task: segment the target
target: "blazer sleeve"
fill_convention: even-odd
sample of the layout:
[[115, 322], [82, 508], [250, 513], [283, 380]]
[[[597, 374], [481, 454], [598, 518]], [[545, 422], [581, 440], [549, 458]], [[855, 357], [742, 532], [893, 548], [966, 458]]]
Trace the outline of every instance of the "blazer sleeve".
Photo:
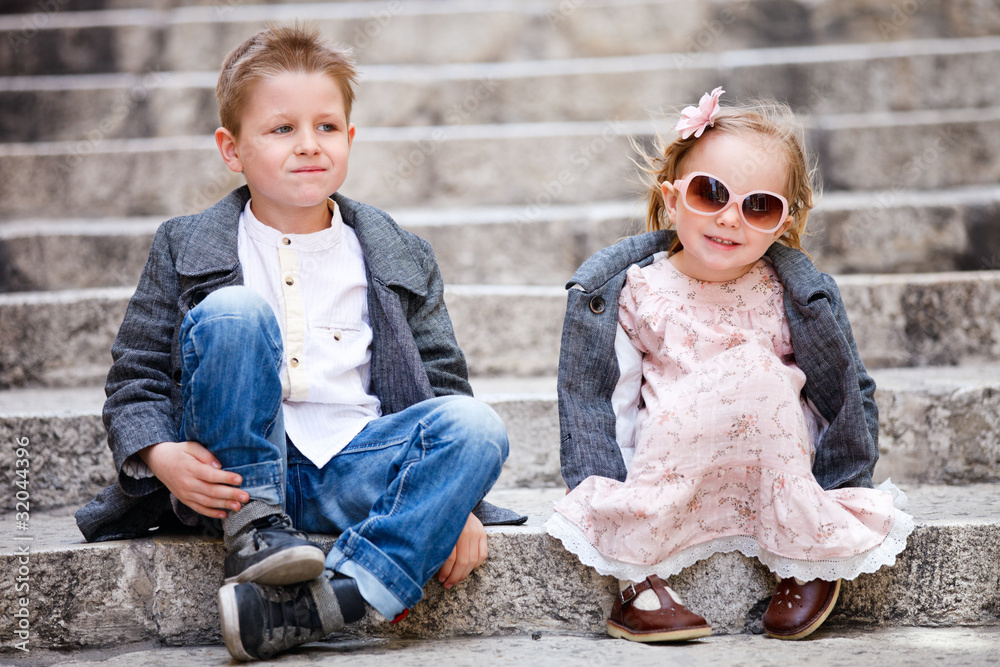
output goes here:
[[612, 397], [620, 375], [614, 347], [618, 326], [618, 299], [624, 272], [620, 277], [595, 292], [587, 292], [577, 287], [570, 288], [562, 335], [558, 375], [558, 388], [560, 431], [560, 459], [563, 479], [571, 489], [590, 476], [595, 475], [622, 481], [626, 479], [627, 469], [617, 439], [615, 415], [612, 404]]
[[156, 478], [134, 479], [122, 473], [122, 465], [127, 458], [149, 445], [177, 439], [179, 430], [172, 404], [174, 385], [171, 369], [171, 353], [178, 312], [178, 281], [171, 256], [166, 223], [158, 230], [136, 290], [128, 305], [123, 322], [112, 347], [113, 364], [108, 375], [105, 390], [107, 398], [103, 412], [103, 420], [108, 432], [108, 440], [123, 489], [131, 495], [142, 495], [160, 487]]
[[424, 255], [424, 263], [427, 279], [426, 298], [412, 300], [407, 315], [407, 320], [432, 389], [435, 396], [450, 395], [473, 395], [468, 379], [468, 368], [464, 355], [458, 345], [451, 320], [444, 301], [444, 286], [439, 267], [430, 244], [423, 239], [419, 239]]
[[833, 315], [846, 341], [857, 380], [857, 387], [860, 394], [868, 440], [858, 453], [865, 463], [864, 468], [858, 475], [842, 484], [849, 487], [858, 486], [873, 487], [872, 476], [878, 459], [879, 413], [874, 397], [877, 384], [868, 372], [860, 355], [840, 292], [833, 277], [823, 274], [827, 289], [833, 297]]
[[808, 329], [794, 342], [796, 360], [807, 376], [806, 392], [830, 424], [816, 446], [813, 472], [817, 481], [825, 489], [848, 487], [873, 487], [872, 475], [878, 458], [878, 410], [874, 400], [875, 382], [868, 373], [860, 357], [839, 289], [831, 277], [824, 275], [822, 290], [825, 298], [816, 298], [800, 307], [802, 318]]

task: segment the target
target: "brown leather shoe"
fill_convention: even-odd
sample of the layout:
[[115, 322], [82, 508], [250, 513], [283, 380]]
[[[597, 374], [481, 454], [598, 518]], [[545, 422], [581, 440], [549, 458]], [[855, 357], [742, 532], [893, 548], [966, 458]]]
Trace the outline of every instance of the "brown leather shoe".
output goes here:
[[780, 581], [762, 620], [764, 629], [769, 636], [781, 639], [794, 640], [804, 638], [819, 628], [831, 613], [839, 596], [841, 580], [832, 582], [816, 579], [800, 585], [793, 577]]
[[[630, 586], [618, 594], [607, 622], [607, 631], [610, 636], [640, 642], [679, 641], [703, 637], [711, 634], [712, 628], [704, 618], [686, 609], [672, 596], [663, 582], [656, 575], [652, 575], [644, 581], [634, 586]], [[660, 601], [660, 608], [653, 610], [641, 610], [634, 607], [632, 603], [639, 594], [646, 590], [653, 590]]]

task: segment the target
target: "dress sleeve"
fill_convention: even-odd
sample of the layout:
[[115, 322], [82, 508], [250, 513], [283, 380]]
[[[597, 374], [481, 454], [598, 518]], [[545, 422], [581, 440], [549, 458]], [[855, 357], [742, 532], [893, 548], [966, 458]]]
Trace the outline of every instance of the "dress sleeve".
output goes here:
[[639, 266], [633, 266], [628, 270], [625, 283], [620, 294], [618, 315], [620, 328], [640, 355], [648, 352], [641, 340], [639, 329], [640, 322], [638, 312], [638, 298], [647, 288]]
[[615, 344], [615, 351], [620, 374], [619, 379], [611, 398], [612, 406], [615, 416], [616, 437], [626, 468], [630, 464], [634, 451], [637, 432], [642, 376], [642, 353], [634, 346], [622, 327], [618, 326]]

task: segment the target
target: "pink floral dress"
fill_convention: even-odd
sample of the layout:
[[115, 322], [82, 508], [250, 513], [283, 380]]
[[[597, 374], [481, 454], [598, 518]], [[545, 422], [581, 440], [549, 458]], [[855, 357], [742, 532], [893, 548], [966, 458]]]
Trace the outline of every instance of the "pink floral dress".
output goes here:
[[913, 527], [912, 519], [893, 505], [901, 495], [889, 482], [878, 489], [852, 488], [823, 491], [812, 475], [811, 413], [801, 395], [806, 377], [794, 362], [790, 335], [784, 313], [782, 287], [768, 261], [760, 260], [748, 273], [733, 281], [711, 284], [686, 277], [664, 255], [646, 267], [631, 266], [620, 299], [619, 323], [642, 356], [641, 406], [634, 454], [624, 483], [592, 475], [558, 503], [545, 528], [586, 564], [620, 579], [639, 581], [653, 573], [665, 578], [714, 553], [737, 550], [757, 558], [781, 577], [849, 579], [894, 562]]

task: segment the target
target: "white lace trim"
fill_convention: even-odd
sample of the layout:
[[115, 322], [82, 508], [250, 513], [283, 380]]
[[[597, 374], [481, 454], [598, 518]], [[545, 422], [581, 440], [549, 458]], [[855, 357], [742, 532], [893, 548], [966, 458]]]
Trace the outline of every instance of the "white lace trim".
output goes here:
[[739, 551], [745, 556], [757, 559], [780, 578], [796, 577], [805, 581], [820, 579], [830, 581], [838, 579], [851, 580], [864, 573], [872, 573], [884, 566], [894, 566], [898, 554], [905, 548], [907, 539], [914, 529], [913, 517], [901, 510], [907, 506], [906, 495], [888, 480], [877, 488], [892, 493], [894, 509], [893, 523], [886, 537], [878, 546], [849, 558], [810, 561], [786, 558], [763, 549], [754, 538], [745, 536], [722, 538], [689, 547], [658, 563], [650, 565], [638, 565], [614, 560], [604, 557], [575, 525], [559, 514], [555, 514], [543, 524], [548, 533], [561, 541], [566, 549], [578, 556], [582, 563], [595, 569], [599, 574], [613, 576], [620, 580], [641, 581], [654, 573], [664, 580], [697, 562], [718, 553]]

